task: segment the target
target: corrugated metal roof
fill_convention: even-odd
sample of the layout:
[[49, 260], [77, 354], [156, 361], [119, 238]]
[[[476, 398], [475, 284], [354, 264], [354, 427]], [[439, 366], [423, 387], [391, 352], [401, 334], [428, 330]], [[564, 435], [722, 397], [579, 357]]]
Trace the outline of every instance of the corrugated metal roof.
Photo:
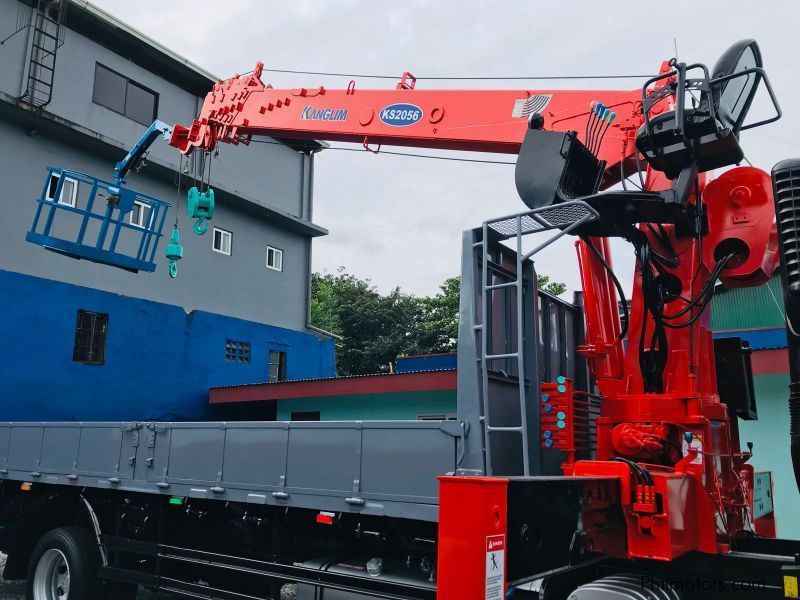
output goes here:
[[456, 369], [448, 368], [446, 369], [436, 369], [387, 373], [364, 374], [360, 375], [340, 376], [288, 380], [275, 382], [266, 381], [216, 386], [212, 386], [208, 389], [222, 389], [263, 385], [278, 386], [289, 384], [326, 381], [337, 381], [351, 379], [383, 377], [399, 377], [407, 375], [414, 375], [441, 372], [449, 372], [456, 371]]
[[744, 330], [725, 332], [718, 332], [714, 334], [714, 338], [722, 338], [739, 337], [748, 342], [749, 345], [752, 350], [759, 350], [782, 349], [787, 347], [787, 335], [785, 327], [770, 329]]
[[729, 331], [776, 328], [781, 328], [785, 326], [785, 310], [783, 306], [783, 292], [780, 279], [777, 275], [764, 285], [758, 287], [729, 289], [718, 287], [711, 304], [711, 326], [713, 331]]

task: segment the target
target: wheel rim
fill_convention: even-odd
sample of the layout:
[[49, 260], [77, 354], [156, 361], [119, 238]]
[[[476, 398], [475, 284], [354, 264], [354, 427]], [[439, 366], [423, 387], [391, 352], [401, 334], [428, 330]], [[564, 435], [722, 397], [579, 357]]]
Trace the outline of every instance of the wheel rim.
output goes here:
[[69, 596], [70, 578], [69, 565], [65, 556], [59, 549], [51, 548], [44, 553], [39, 560], [33, 577], [33, 600], [67, 600]]

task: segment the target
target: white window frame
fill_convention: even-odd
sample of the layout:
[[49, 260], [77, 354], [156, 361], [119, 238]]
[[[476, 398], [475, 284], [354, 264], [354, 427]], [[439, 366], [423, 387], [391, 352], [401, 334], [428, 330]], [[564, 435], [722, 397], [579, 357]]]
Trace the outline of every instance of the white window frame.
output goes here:
[[[283, 250], [271, 246], [267, 246], [266, 253], [266, 268], [277, 271], [282, 272], [283, 268]], [[270, 265], [269, 259], [270, 251], [273, 251], [273, 255], [278, 257], [278, 266]]]
[[[69, 182], [72, 183], [72, 192], [70, 195], [69, 202], [63, 199], [64, 193], [63, 195], [64, 190], [62, 185], [61, 193], [57, 202], [57, 203], [75, 208], [77, 203], [77, 197], [79, 181], [73, 178], [65, 176], [65, 182]], [[53, 177], [57, 180], [61, 178], [61, 173], [53, 172], [52, 171], [50, 180], [48, 180], [48, 184], [47, 199], [51, 201], [55, 201], [55, 197], [50, 197], [50, 183]], [[58, 189], [58, 183], [56, 183], [56, 189]]]
[[[232, 252], [232, 232], [218, 227], [214, 227], [212, 234], [212, 249], [213, 251], [227, 256], [231, 256]], [[224, 239], [227, 234], [228, 240], [228, 250], [227, 253], [224, 249], [224, 242], [222, 248], [218, 249], [215, 244], [216, 240], [216, 236], [217, 232], [221, 232], [221, 240], [225, 240]]]
[[145, 212], [141, 209], [146, 209], [147, 213], [147, 220], [151, 219], [152, 211], [152, 206], [144, 202], [136, 200], [134, 202], [134, 206], [138, 206], [140, 208], [139, 213], [139, 221], [134, 221], [134, 210], [132, 209], [129, 214], [129, 223], [134, 226], [140, 228], [145, 229], [149, 223], [145, 222], [145, 223], [139, 222], [142, 220], [141, 217]]

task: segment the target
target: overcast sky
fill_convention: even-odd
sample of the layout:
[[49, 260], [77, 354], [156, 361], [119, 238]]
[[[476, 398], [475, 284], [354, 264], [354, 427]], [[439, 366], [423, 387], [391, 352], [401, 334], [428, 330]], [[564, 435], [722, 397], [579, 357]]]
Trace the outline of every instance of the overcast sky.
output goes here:
[[[99, 6], [222, 78], [250, 70], [258, 59], [268, 68], [401, 75], [405, 69], [419, 76], [521, 76], [656, 73], [662, 60], [673, 56], [675, 37], [681, 61], [713, 63], [731, 43], [750, 36], [759, 40], [766, 68], [784, 109], [784, 120], [743, 134], [743, 146], [752, 163], [767, 170], [779, 159], [799, 155], [800, 117], [800, 84], [798, 28], [800, 3], [796, 0], [754, 2], [738, 0], [699, 0], [658, 3], [636, 1], [594, 2], [583, 0], [522, 1], [330, 0], [202, 0], [135, 0], [93, 0]], [[431, 294], [446, 277], [459, 273], [460, 231], [480, 224], [485, 219], [525, 209], [514, 188], [513, 166], [474, 164], [327, 150], [317, 157], [314, 221], [330, 230], [330, 236], [314, 241], [314, 268], [333, 270], [342, 264], [358, 276], [369, 278], [384, 291], [398, 285], [415, 294]], [[612, 87], [631, 90], [642, 85], [636, 79], [610, 82], [419, 82], [418, 87], [482, 87], [522, 89]], [[579, 286], [573, 241], [564, 239], [537, 258], [537, 269], [575, 289]], [[278, 87], [314, 86], [345, 87], [349, 79], [265, 73], [264, 80]], [[614, 244], [616, 265], [627, 288], [631, 280], [630, 249], [623, 243]], [[358, 81], [359, 88], [393, 86], [393, 81]], [[491, 160], [514, 160], [506, 155], [490, 155]]]

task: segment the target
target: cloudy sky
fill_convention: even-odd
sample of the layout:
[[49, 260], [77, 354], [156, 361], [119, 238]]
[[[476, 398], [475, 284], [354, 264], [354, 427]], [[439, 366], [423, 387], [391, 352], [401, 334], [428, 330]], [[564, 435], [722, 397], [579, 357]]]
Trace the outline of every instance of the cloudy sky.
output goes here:
[[[759, 40], [766, 67], [785, 112], [782, 122], [743, 133], [743, 146], [752, 163], [768, 170], [780, 159], [800, 154], [800, 113], [800, 73], [798, 69], [800, 4], [797, 0], [771, 0], [758, 3], [740, 0], [674, 0], [668, 4], [625, 0], [600, 4], [586, 0], [400, 0], [228, 0], [224, 1], [164, 0], [93, 0], [99, 6], [222, 78], [250, 70], [258, 59], [274, 69], [401, 75], [405, 69], [420, 77], [453, 76], [528, 76], [656, 73], [661, 61], [674, 55], [675, 40], [681, 61], [713, 63], [731, 43], [750, 36]], [[315, 242], [314, 268], [332, 270], [342, 265], [386, 290], [398, 285], [415, 294], [433, 293], [443, 279], [459, 272], [460, 231], [480, 224], [485, 219], [525, 209], [514, 189], [513, 166], [463, 163], [348, 152], [324, 151], [317, 159], [314, 221], [330, 230], [331, 235]], [[638, 80], [606, 81], [419, 82], [418, 86], [529, 89], [614, 87], [620, 89], [639, 88]], [[537, 269], [577, 289], [578, 277], [572, 241], [564, 239], [537, 258]], [[264, 79], [277, 87], [314, 86], [345, 87], [350, 79], [266, 73]], [[615, 244], [615, 262], [624, 282], [630, 283], [631, 251], [623, 243]], [[394, 85], [391, 81], [359, 81], [360, 88]], [[493, 160], [514, 160], [506, 155], [491, 155]]]

